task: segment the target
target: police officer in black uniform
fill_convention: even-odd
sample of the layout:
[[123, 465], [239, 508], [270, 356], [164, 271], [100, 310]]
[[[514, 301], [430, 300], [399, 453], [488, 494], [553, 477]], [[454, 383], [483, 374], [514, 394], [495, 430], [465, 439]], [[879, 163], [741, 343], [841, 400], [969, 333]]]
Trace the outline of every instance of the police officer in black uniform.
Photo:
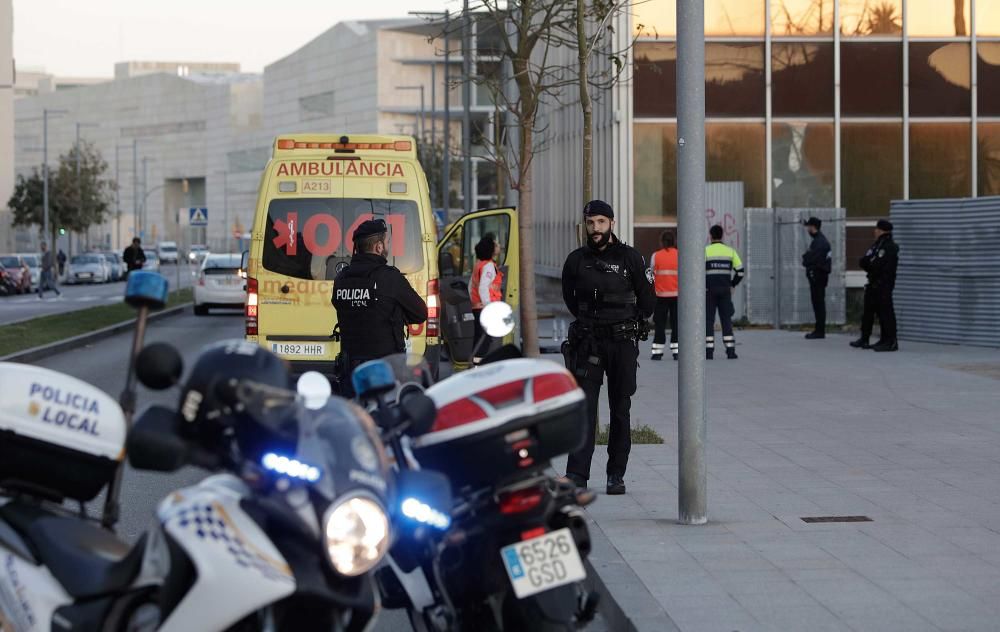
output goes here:
[[[898, 351], [896, 320], [892, 295], [894, 288], [898, 263], [899, 248], [892, 236], [893, 225], [887, 220], [879, 220], [874, 231], [876, 240], [860, 260], [860, 267], [867, 272], [868, 281], [864, 290], [864, 303], [860, 338], [850, 343], [852, 347], [884, 352]], [[869, 343], [876, 313], [882, 330], [880, 339], [874, 346]]]
[[350, 373], [361, 363], [405, 351], [405, 325], [424, 323], [427, 318], [427, 306], [398, 269], [387, 264], [388, 230], [384, 218], [364, 221], [353, 234], [354, 252], [350, 264], [336, 276], [332, 300], [337, 313], [341, 353], [338, 372], [342, 394], [351, 395]]
[[608, 375], [608, 389], [611, 417], [608, 447], [607, 494], [625, 494], [624, 476], [631, 445], [630, 428], [631, 396], [635, 393], [639, 338], [649, 335], [646, 321], [654, 311], [655, 298], [651, 283], [646, 275], [646, 266], [641, 253], [622, 242], [613, 234], [615, 212], [606, 202], [595, 200], [585, 205], [584, 212], [588, 236], [586, 245], [572, 252], [566, 260], [562, 273], [562, 291], [565, 304], [576, 320], [570, 327], [568, 340], [563, 347], [568, 368], [586, 393], [588, 421], [586, 441], [581, 449], [569, 456], [566, 477], [579, 487], [586, 487], [589, 478], [597, 425], [599, 396], [604, 374]]
[[812, 238], [809, 249], [802, 256], [802, 264], [805, 268], [810, 288], [810, 294], [815, 320], [814, 330], [805, 335], [805, 339], [825, 339], [826, 312], [825, 293], [832, 267], [832, 253], [830, 243], [821, 231], [822, 220], [811, 216], [804, 224]]

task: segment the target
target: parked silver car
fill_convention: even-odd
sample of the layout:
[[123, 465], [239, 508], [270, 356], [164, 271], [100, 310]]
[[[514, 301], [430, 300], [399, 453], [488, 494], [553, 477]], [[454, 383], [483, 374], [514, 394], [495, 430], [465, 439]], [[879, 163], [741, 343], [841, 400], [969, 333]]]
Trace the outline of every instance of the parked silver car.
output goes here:
[[109, 265], [111, 274], [111, 280], [116, 282], [124, 279], [126, 270], [126, 266], [120, 255], [113, 253], [108, 253], [98, 253], [105, 258]]
[[102, 254], [83, 254], [73, 256], [69, 263], [65, 282], [69, 284], [88, 283], [107, 283], [111, 278], [110, 265]]

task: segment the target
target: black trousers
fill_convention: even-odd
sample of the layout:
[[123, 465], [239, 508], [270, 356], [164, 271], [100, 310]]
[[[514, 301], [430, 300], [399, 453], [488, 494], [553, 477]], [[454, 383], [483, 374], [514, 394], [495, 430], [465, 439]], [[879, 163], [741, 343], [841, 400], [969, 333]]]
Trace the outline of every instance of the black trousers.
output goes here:
[[861, 338], [867, 340], [871, 337], [875, 317], [877, 314], [881, 328], [881, 334], [880, 341], [889, 343], [897, 341], [897, 327], [892, 295], [893, 286], [884, 286], [874, 287], [870, 285], [865, 285], [862, 321], [861, 326]]
[[736, 311], [732, 301], [732, 288], [727, 285], [707, 289], [706, 294], [706, 349], [714, 349], [714, 341], [715, 337], [714, 330], [715, 316], [717, 311], [722, 327], [724, 345], [727, 349], [736, 347], [733, 332], [732, 317]]
[[653, 353], [662, 353], [663, 347], [666, 342], [666, 327], [668, 322], [671, 330], [670, 341], [671, 353], [676, 354], [678, 347], [678, 297], [657, 297], [654, 312], [654, 330]]
[[828, 275], [823, 273], [807, 272], [807, 276], [810, 287], [810, 295], [815, 321], [814, 331], [821, 334], [825, 334], [826, 316], [825, 292], [828, 282]]
[[[595, 446], [600, 391], [605, 373], [608, 378], [608, 397], [610, 405], [610, 425], [609, 429], [607, 475], [624, 476], [631, 447], [630, 420], [631, 398], [637, 388], [638, 346], [634, 340], [591, 339], [588, 355], [593, 355], [600, 359], [600, 366], [585, 378], [579, 380], [581, 388], [585, 391], [588, 420], [586, 441], [579, 450], [569, 455], [566, 471], [586, 479], [590, 479], [591, 461]], [[578, 361], [588, 361], [585, 356]], [[572, 371], [576, 367], [567, 367]]]

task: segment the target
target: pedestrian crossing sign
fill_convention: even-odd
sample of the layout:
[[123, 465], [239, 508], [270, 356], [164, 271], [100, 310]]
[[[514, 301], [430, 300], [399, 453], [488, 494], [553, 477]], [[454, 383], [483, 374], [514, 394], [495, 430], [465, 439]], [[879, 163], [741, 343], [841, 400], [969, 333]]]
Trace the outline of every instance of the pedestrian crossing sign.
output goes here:
[[207, 216], [207, 208], [199, 208], [193, 207], [189, 209], [189, 224], [192, 226], [207, 226], [208, 221]]

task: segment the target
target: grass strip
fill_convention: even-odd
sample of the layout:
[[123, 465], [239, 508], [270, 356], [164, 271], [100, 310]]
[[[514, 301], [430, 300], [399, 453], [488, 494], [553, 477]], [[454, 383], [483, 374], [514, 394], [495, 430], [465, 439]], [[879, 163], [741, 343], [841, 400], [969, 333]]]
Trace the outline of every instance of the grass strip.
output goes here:
[[[633, 444], [663, 444], [664, 440], [654, 429], [646, 424], [631, 427], [631, 439]], [[605, 425], [599, 425], [596, 441], [596, 445], [608, 445], [609, 426]]]
[[[136, 315], [136, 310], [123, 302], [87, 308], [63, 313], [44, 316], [16, 323], [0, 326], [0, 357], [94, 331], [106, 327], [134, 319]], [[191, 288], [170, 292], [167, 308], [191, 302], [193, 295]]]

